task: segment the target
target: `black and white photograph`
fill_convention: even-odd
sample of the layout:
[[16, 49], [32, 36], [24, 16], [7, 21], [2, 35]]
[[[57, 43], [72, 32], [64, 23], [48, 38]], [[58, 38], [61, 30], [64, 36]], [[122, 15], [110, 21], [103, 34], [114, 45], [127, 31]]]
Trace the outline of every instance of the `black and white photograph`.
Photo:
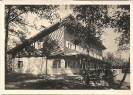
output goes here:
[[63, 5], [47, 4], [38, 5], [34, 4], [26, 5], [14, 4], [4, 5], [4, 19], [5, 39], [5, 53], [4, 72], [5, 90], [131, 90], [130, 75], [130, 12], [130, 4], [91, 4], [67, 4]]

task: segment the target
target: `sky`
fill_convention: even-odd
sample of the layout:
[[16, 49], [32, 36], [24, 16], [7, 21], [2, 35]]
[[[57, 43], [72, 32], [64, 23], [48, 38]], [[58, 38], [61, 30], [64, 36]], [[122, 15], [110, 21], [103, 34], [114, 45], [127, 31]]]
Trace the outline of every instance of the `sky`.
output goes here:
[[105, 56], [107, 52], [109, 52], [113, 53], [116, 57], [120, 58], [120, 57], [125, 59], [125, 61], [128, 61], [129, 56], [129, 52], [124, 52], [124, 51], [120, 53], [122, 54], [116, 54], [116, 52], [118, 48], [118, 44], [115, 39], [117, 39], [115, 38], [120, 36], [120, 33], [116, 33], [114, 32], [114, 28], [107, 28], [103, 30], [106, 32], [103, 34], [101, 38], [103, 42], [101, 43], [108, 49], [104, 50], [103, 56], [104, 55]]
[[[102, 29], [106, 32], [101, 36], [103, 37], [101, 37], [103, 41], [103, 45], [107, 48], [104, 52], [110, 52], [115, 54], [115, 51], [118, 49], [117, 44], [115, 41], [115, 38], [120, 36], [120, 35], [119, 33], [115, 33], [113, 28], [105, 28], [107, 29]], [[25, 15], [25, 17], [28, 21], [29, 26], [30, 25], [34, 25], [37, 26], [37, 29], [31, 28], [32, 27], [27, 27], [27, 30], [32, 32], [28, 34], [27, 39], [33, 36], [34, 35], [35, 35], [40, 31], [41, 25], [45, 26], [46, 27], [50, 27], [48, 26], [52, 25], [48, 20], [44, 19], [42, 19], [38, 18], [36, 14], [28, 13], [28, 15]], [[65, 6], [60, 6], [60, 10], [57, 11], [57, 13], [59, 13], [61, 18], [63, 18], [67, 16], [68, 14], [72, 14], [73, 12], [72, 10], [68, 8], [66, 9], [65, 10]], [[116, 6], [110, 6], [109, 10], [108, 11], [110, 16], [113, 16], [115, 11], [117, 10], [121, 10], [120, 9], [116, 9]], [[129, 55], [128, 54], [123, 52], [121, 55], [122, 58], [128, 59]], [[60, 20], [60, 19], [56, 20], [53, 22], [56, 22]], [[17, 40], [17, 37], [16, 38]]]

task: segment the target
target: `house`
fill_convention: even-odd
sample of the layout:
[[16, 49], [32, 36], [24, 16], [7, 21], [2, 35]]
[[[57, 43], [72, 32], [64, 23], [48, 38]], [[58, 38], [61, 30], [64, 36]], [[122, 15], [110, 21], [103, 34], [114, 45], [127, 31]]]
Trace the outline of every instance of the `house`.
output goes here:
[[[91, 36], [91, 39], [89, 40], [93, 40], [91, 44], [81, 42], [81, 43], [78, 42], [79, 38], [72, 34], [71, 34], [67, 31], [65, 26], [61, 26], [61, 22], [58, 22], [53, 25], [46, 29], [45, 29], [36, 35], [25, 41], [23, 43], [8, 51], [8, 54], [13, 58], [9, 58], [11, 59], [12, 67], [12, 71], [18, 73], [24, 73], [41, 74], [57, 75], [65, 74], [69, 75], [74, 74], [78, 74], [82, 72], [82, 70], [87, 69], [89, 68], [92, 72], [98, 69], [102, 71], [105, 63], [102, 59], [102, 51], [106, 49], [102, 44], [102, 43], [97, 40], [97, 38]], [[65, 20], [73, 18], [73, 16], [71, 15], [67, 17], [66, 16]], [[90, 48], [85, 47], [85, 45], [89, 47]], [[89, 49], [89, 53], [88, 51]]]

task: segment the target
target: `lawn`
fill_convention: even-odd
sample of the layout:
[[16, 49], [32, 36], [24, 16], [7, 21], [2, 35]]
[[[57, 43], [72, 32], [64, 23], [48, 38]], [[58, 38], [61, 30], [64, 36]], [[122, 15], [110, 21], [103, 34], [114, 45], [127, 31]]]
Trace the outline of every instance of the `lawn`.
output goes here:
[[95, 89], [93, 90], [100, 89], [112, 89], [109, 87], [102, 87], [104, 86], [100, 87], [102, 86], [96, 87], [92, 87], [87, 85], [83, 83], [81, 83], [75, 80], [66, 81], [66, 80], [62, 78], [56, 79], [51, 79], [51, 77], [49, 76], [44, 75], [40, 75], [24, 74], [17, 74], [9, 73], [11, 74], [6, 74], [5, 77], [5, 88], [6, 90], [11, 89], [24, 89], [29, 90], [27, 89], [34, 90], [39, 90], [44, 89], [48, 90], [55, 89], [65, 90], [70, 89], [85, 89], [83, 90], [87, 89], [85, 90], [90, 89]]
[[[68, 82], [67, 82], [63, 79], [50, 79], [50, 76], [43, 75], [39, 75], [25, 74], [15, 74], [9, 73], [11, 74], [6, 74], [5, 79], [5, 89], [95, 89], [94, 87], [91, 87], [87, 85], [79, 83], [80, 82], [74, 83], [73, 84], [73, 80], [72, 80]], [[99, 86], [97, 89], [103, 89], [102, 87], [99, 88]]]

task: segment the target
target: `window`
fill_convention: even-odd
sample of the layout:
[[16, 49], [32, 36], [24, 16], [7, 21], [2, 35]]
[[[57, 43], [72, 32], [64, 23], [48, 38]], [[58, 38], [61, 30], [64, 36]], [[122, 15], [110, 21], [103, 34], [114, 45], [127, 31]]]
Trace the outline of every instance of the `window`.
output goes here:
[[89, 54], [92, 58], [93, 56], [93, 52], [91, 51], [90, 50]]
[[43, 42], [39, 42], [37, 43], [38, 45], [38, 49], [44, 48], [43, 47]]
[[86, 64], [84, 62], [82, 65], [83, 70], [84, 69], [86, 68]]
[[53, 68], [61, 68], [61, 60], [54, 60], [53, 63]]
[[96, 58], [96, 54], [94, 52], [94, 58]]
[[65, 68], [79, 68], [79, 62], [78, 61], [74, 61], [66, 60], [65, 63]]
[[79, 61], [75, 61], [75, 68], [79, 68], [79, 66], [80, 62]]
[[70, 43], [68, 43], [68, 49], [70, 47]]
[[76, 49], [76, 44], [75, 46], [75, 51]]
[[74, 64], [73, 61], [70, 61], [70, 68], [74, 68]]
[[95, 65], [93, 62], [92, 67], [92, 69], [96, 68], [94, 67]]
[[94, 64], [94, 69], [96, 69], [96, 64]]
[[70, 68], [70, 64], [69, 60], [66, 60], [65, 63], [65, 68]]
[[18, 61], [18, 68], [22, 68], [23, 66], [23, 61]]
[[67, 41], [66, 42], [66, 47], [70, 49], [74, 48], [73, 47], [73, 44], [71, 42]]
[[97, 69], [99, 69], [99, 64], [97, 64]]
[[68, 43], [68, 48], [71, 49], [72, 49], [72, 44], [70, 43]]
[[99, 69], [101, 69], [101, 64], [99, 64]]

